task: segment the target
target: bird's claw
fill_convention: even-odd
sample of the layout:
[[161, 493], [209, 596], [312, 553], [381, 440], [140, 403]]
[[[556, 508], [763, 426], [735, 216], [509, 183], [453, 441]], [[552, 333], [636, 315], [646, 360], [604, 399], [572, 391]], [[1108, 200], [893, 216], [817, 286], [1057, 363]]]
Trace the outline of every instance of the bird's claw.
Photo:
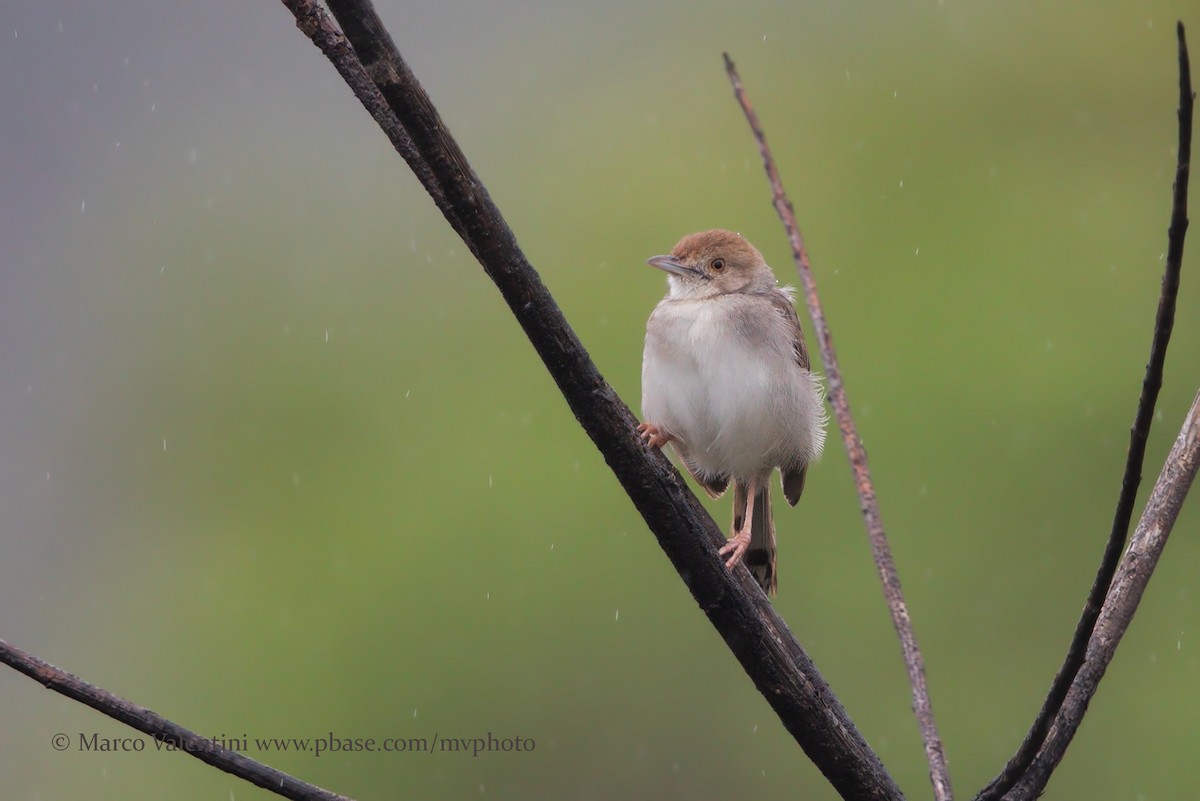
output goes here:
[[749, 547], [751, 539], [751, 534], [747, 529], [734, 534], [718, 551], [719, 556], [724, 557], [728, 554], [733, 553], [725, 560], [726, 568], [733, 569], [742, 559]]
[[641, 438], [649, 447], [656, 448], [661, 448], [670, 442], [672, 437], [663, 431], [657, 426], [649, 422], [645, 422], [637, 425], [637, 430]]

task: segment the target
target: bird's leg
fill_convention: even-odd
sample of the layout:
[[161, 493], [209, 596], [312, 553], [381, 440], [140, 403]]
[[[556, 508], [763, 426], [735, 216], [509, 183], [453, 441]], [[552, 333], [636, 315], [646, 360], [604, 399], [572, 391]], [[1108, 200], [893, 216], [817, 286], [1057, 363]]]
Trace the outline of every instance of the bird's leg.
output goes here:
[[657, 426], [649, 422], [645, 422], [637, 425], [637, 430], [641, 438], [649, 447], [656, 448], [661, 448], [670, 442], [672, 439], [671, 435], [665, 432]]
[[[744, 511], [741, 528], [734, 531], [732, 536], [718, 552], [719, 556], [724, 557], [731, 553], [726, 560], [726, 567], [731, 569], [741, 561], [749, 546], [751, 539], [751, 527], [756, 487], [753, 478], [748, 483], [744, 499]], [[737, 508], [734, 512], [734, 520], [737, 521]], [[735, 492], [735, 504], [738, 493]]]

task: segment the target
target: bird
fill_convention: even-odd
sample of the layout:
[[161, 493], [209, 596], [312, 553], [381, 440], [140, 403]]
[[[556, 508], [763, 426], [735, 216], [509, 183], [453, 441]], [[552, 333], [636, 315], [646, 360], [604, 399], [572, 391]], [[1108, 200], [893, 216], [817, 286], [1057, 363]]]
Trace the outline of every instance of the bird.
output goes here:
[[821, 456], [827, 419], [821, 379], [811, 370], [791, 287], [780, 287], [761, 253], [742, 235], [722, 228], [685, 235], [668, 254], [651, 257], [646, 263], [667, 273], [668, 291], [647, 320], [642, 369], [642, 422], [636, 429], [647, 446], [658, 449], [670, 443], [691, 476], [714, 499], [734, 484], [731, 536], [718, 552], [730, 571], [741, 561], [767, 594], [777, 593], [776, 540], [770, 501], [770, 481], [776, 468], [780, 471], [783, 494], [790, 505], [796, 505], [804, 489], [808, 467]]

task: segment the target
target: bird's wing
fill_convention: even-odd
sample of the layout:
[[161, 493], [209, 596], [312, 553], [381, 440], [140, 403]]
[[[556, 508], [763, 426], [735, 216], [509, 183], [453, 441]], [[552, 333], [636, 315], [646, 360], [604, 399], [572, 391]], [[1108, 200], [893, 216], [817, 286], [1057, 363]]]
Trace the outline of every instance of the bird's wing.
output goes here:
[[[799, 319], [789, 292], [781, 289], [776, 289], [768, 294], [772, 305], [783, 318], [790, 329], [796, 364], [803, 370], [809, 370], [810, 364]], [[798, 468], [784, 465], [781, 469], [781, 478], [785, 497], [789, 504], [794, 506], [799, 500], [804, 489], [807, 466]]]
[[709, 496], [715, 499], [721, 497], [728, 487], [729, 476], [725, 475], [713, 476], [704, 474], [694, 462], [689, 452], [680, 446], [678, 442], [674, 442], [673, 445], [680, 456], [682, 462], [689, 473], [704, 489]]
[[785, 497], [790, 505], [795, 506], [798, 502], [802, 494], [805, 484], [807, 467], [798, 469], [794, 468], [785, 468], [781, 470], [781, 478]]
[[782, 316], [790, 331], [795, 359], [799, 367], [805, 370], [809, 370], [810, 364], [801, 326], [790, 292], [784, 289], [775, 288], [767, 296], [775, 309]]

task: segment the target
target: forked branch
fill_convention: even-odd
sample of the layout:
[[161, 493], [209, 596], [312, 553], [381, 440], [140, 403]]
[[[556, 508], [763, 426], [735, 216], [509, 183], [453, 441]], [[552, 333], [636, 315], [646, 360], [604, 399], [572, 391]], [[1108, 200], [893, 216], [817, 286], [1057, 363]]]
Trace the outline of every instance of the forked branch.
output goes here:
[[[329, 0], [342, 31], [314, 0], [283, 0], [299, 26], [332, 62], [377, 121], [504, 296], [586, 432], [592, 438], [706, 615], [794, 738], [845, 799], [901, 799], [901, 792], [858, 732], [812, 662], [746, 571], [728, 572], [715, 554], [725, 538], [665, 457], [644, 447], [634, 432], [635, 419], [597, 370], [517, 244], [513, 235], [367, 0]], [[1138, 604], [1200, 463], [1200, 393], [1196, 398], [1125, 555], [1117, 566], [1135, 495], [1173, 317], [1187, 221], [1186, 206], [1193, 101], [1183, 29], [1180, 24], [1180, 143], [1167, 265], [1151, 357], [1131, 439], [1131, 451], [1106, 556], [1068, 658], [1030, 736], [1029, 757], [1017, 759], [978, 798], [1036, 799], [1059, 763]], [[870, 540], [905, 657], [936, 798], [950, 799], [950, 784], [925, 685], [924, 670], [879, 517], [862, 444], [857, 436], [804, 245], [760, 126], [728, 56], [728, 73], [760, 146], [778, 212], [786, 225], [817, 333], [839, 427], [848, 450], [865, 513]], [[270, 791], [298, 801], [348, 801], [345, 797], [310, 785], [201, 738], [188, 730], [0, 641], [0, 661], [54, 690]]]
[[1041, 796], [1052, 773], [1060, 763], [1139, 604], [1200, 464], [1200, 396], [1198, 392], [1169, 455], [1115, 576], [1088, 644], [1083, 663], [1076, 675], [1037, 755], [1023, 775], [1003, 797], [1007, 801], [1031, 801]]
[[[1177, 164], [1173, 190], [1167, 254], [1150, 351], [1134, 421], [1114, 519], [1099, 568], [1064, 661], [1028, 734], [1003, 771], [977, 795], [975, 801], [1030, 797], [1033, 787], [1044, 788], [1053, 767], [1060, 761], [1101, 675], [1113, 654], [1096, 648], [1098, 640], [1110, 641], [1114, 649], [1129, 621], [1124, 612], [1100, 626], [1107, 605], [1113, 602], [1114, 580], [1128, 533], [1141, 476], [1147, 442], [1162, 381], [1167, 348], [1173, 328], [1188, 219], [1187, 211], [1194, 100], [1185, 30], [1181, 21], [1177, 26], [1179, 85]], [[1140, 589], [1134, 595], [1123, 595], [1130, 618], [1142, 593]], [[1170, 524], [1159, 539], [1154, 539], [1150, 546], [1164, 547]], [[1186, 496], [1189, 481], [1176, 485], [1174, 491]], [[1149, 504], [1139, 527], [1146, 526]], [[1120, 619], [1125, 621], [1119, 632], [1113, 628]], [[1134, 559], [1132, 546], [1124, 560]], [[1195, 423], [1193, 413], [1183, 427]], [[1163, 474], [1172, 466], [1170, 456]], [[1157, 561], [1157, 551], [1150, 566]]]
[[[715, 553], [725, 538], [670, 463], [660, 452], [647, 450], [635, 432], [636, 419], [604, 380], [518, 245], [514, 235], [408, 65], [404, 61], [370, 2], [363, 0], [330, 0], [328, 5], [363, 66], [410, 140], [424, 169], [415, 170], [437, 201], [436, 190], [445, 201], [438, 206], [496, 285], [578, 419], [604, 457], [702, 609], [791, 734], [844, 798], [901, 798], [900, 791], [856, 729], [812, 662], [746, 571], [728, 572]], [[283, 0], [301, 22], [322, 13], [314, 2]]]

